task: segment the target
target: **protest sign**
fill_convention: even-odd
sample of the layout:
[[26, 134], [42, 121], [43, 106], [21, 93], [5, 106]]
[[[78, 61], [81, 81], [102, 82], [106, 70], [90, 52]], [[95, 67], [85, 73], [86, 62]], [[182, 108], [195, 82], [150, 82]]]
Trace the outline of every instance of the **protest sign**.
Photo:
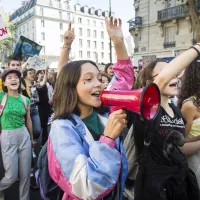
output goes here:
[[42, 46], [31, 40], [23, 36], [21, 36], [17, 44], [16, 45], [15, 51], [14, 52], [14, 56], [17, 57], [22, 60], [24, 58], [33, 57], [35, 55], [39, 55], [40, 52], [42, 48]]
[[46, 62], [37, 55], [36, 55], [32, 57], [29, 57], [28, 61], [27, 62], [28, 66], [27, 64], [27, 69], [32, 68], [36, 70], [42, 70], [46, 69], [49, 64], [49, 63]]
[[0, 14], [0, 40], [1, 40], [9, 38], [9, 36], [6, 25], [4, 21], [1, 12]]

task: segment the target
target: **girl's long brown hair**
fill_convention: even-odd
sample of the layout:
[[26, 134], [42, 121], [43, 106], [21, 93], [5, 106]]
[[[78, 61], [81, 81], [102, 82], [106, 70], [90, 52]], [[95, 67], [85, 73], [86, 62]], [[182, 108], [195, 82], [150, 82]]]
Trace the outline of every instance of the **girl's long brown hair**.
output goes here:
[[76, 89], [79, 80], [81, 75], [81, 66], [86, 63], [89, 63], [97, 67], [97, 69], [98, 69], [97, 65], [93, 62], [88, 60], [80, 60], [82, 61], [77, 61], [71, 62], [64, 66], [62, 70], [60, 72], [56, 82], [55, 91], [53, 98], [54, 106], [54, 111], [55, 115], [54, 119], [57, 119], [63, 117], [69, 117], [74, 113], [78, 115], [80, 114], [80, 112], [78, 108], [77, 109], [78, 96]]

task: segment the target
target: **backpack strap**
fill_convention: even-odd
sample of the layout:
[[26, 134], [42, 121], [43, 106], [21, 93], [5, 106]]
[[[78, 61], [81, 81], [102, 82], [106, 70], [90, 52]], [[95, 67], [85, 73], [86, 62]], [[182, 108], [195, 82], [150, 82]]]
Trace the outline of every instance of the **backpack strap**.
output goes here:
[[155, 120], [146, 120], [145, 126], [145, 130], [146, 134], [145, 132], [144, 146], [148, 147], [150, 144], [153, 137], [156, 131], [157, 133], [159, 130], [161, 119], [162, 113], [160, 108], [157, 116]]
[[24, 118], [25, 120], [25, 124], [26, 126], [27, 118], [27, 113], [28, 109], [27, 105], [26, 98], [25, 96], [20, 94], [20, 95], [22, 99], [23, 103], [26, 113]]
[[171, 108], [172, 108], [174, 113], [178, 115], [179, 118], [183, 118], [182, 114], [179, 108], [173, 104], [170, 104]]
[[2, 114], [7, 101], [8, 96], [7, 93], [5, 93], [1, 102], [0, 107], [0, 117]]
[[27, 111], [28, 107], [27, 109], [27, 104], [26, 97], [25, 96], [20, 94], [21, 97], [24, 105], [25, 110]]

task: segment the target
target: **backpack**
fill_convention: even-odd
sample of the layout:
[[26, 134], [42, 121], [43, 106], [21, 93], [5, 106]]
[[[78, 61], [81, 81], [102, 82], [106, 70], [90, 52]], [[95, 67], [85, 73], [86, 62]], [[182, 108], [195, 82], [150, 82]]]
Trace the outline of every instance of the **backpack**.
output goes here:
[[[5, 175], [5, 171], [2, 157], [1, 148], [1, 142], [0, 145], [0, 181]], [[8, 96], [7, 93], [5, 93], [1, 102], [0, 107], [0, 116], [1, 116], [5, 107], [7, 100]], [[27, 107], [26, 98], [25, 96], [21, 95], [23, 102], [25, 110], [27, 111]], [[0, 134], [1, 132], [1, 124], [0, 126]]]
[[[37, 185], [38, 185], [40, 189], [40, 193], [43, 200], [61, 200], [62, 198], [64, 193], [60, 187], [56, 184], [50, 176], [48, 168], [48, 158], [47, 151], [48, 141], [47, 141], [40, 152], [38, 158], [37, 165], [38, 169], [35, 174], [36, 178]], [[64, 118], [70, 120], [75, 126], [77, 125], [76, 121], [71, 117], [67, 118]], [[83, 143], [85, 140], [81, 134], [79, 134]]]

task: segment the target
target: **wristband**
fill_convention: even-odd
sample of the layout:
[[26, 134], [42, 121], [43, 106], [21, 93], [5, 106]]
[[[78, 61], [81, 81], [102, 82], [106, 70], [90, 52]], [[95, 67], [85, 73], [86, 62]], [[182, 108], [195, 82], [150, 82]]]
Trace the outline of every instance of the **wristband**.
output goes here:
[[63, 50], [64, 49], [70, 50], [71, 48], [72, 47], [63, 46]]
[[190, 46], [190, 49], [194, 49], [197, 53], [199, 57], [200, 56], [200, 52], [196, 47], [192, 46], [191, 48]]
[[104, 136], [106, 137], [115, 141], [114, 139], [108, 136]]

